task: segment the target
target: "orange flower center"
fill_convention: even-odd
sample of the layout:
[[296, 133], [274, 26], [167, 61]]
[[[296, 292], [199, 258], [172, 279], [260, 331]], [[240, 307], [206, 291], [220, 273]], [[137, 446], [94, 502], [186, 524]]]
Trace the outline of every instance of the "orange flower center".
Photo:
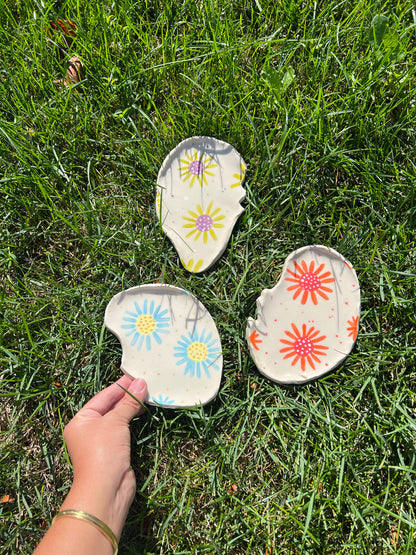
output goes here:
[[313, 273], [309, 272], [307, 272], [300, 278], [299, 283], [299, 284], [303, 290], [311, 291], [315, 291], [321, 287], [321, 282], [317, 276]]
[[308, 356], [312, 351], [313, 353], [313, 344], [311, 340], [309, 338], [305, 337], [300, 337], [295, 340], [294, 344], [294, 348], [296, 352], [299, 356], [304, 357]]

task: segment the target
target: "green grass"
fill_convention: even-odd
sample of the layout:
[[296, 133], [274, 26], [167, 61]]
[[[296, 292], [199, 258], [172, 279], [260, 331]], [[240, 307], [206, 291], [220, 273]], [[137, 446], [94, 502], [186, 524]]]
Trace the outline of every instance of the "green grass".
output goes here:
[[[0, 6], [0, 171], [2, 218], [0, 234], [1, 331], [0, 496], [10, 495], [15, 501], [0, 504], [0, 533], [4, 553], [31, 553], [71, 484], [71, 472], [63, 445], [62, 427], [90, 396], [120, 376], [120, 344], [103, 326], [104, 309], [112, 296], [126, 287], [160, 280], [190, 290], [207, 306], [217, 323], [224, 349], [224, 371], [219, 397], [203, 410], [171, 411], [154, 408], [132, 425], [134, 467], [138, 477], [138, 490], [120, 546], [120, 554], [204, 554], [341, 553], [414, 553], [416, 549], [415, 499], [416, 461], [416, 309], [416, 159], [415, 56], [416, 17], [413, 2], [268, 0], [232, 2], [133, 1], [99, 2], [13, 0]], [[244, 336], [247, 317], [255, 315], [255, 299], [278, 280], [285, 259], [296, 247], [320, 243], [336, 249], [354, 264], [362, 288], [362, 319], [357, 345], [344, 364], [325, 378], [303, 387], [283, 388], [260, 376], [250, 357]], [[245, 208], [222, 258], [204, 275], [191, 275], [181, 267], [176, 252], [156, 221], [154, 206], [156, 174], [167, 153], [182, 139], [195, 135], [210, 135], [231, 143], [248, 162]], [[66, 61], [46, 38], [47, 21], [60, 18], [76, 21], [78, 30], [71, 52], [84, 60], [85, 78], [79, 87], [60, 92], [53, 81], [65, 75]], [[377, 13], [389, 17], [383, 39], [370, 27]]]

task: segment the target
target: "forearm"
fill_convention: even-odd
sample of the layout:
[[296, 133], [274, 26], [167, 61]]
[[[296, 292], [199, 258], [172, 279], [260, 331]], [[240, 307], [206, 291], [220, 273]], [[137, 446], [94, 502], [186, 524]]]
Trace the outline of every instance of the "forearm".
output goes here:
[[[86, 521], [66, 516], [55, 520], [35, 551], [35, 555], [51, 555], [57, 553], [61, 555], [89, 555], [98, 553], [104, 555], [112, 555], [114, 551], [112, 544], [102, 532]], [[58, 512], [70, 510], [83, 511], [97, 518], [107, 525], [115, 535], [118, 542], [124, 524], [128, 509], [125, 498], [121, 503], [117, 496], [106, 490], [105, 486], [99, 486], [92, 479], [88, 484], [74, 483]]]
[[[130, 442], [129, 423], [134, 416], [140, 414], [146, 394], [146, 383], [142, 380], [133, 380], [127, 376], [123, 376], [116, 383], [100, 392], [80, 410], [65, 428], [64, 433], [66, 443], [73, 467], [74, 482], [59, 511], [76, 511], [81, 519], [66, 515], [54, 520], [50, 528], [35, 551], [36, 555], [111, 555], [114, 551], [114, 545], [119, 541], [129, 508], [136, 492], [136, 484], [134, 472], [130, 466]], [[80, 515], [79, 510], [93, 516], [97, 521], [91, 523], [91, 518], [85, 515]], [[127, 388], [131, 395], [124, 394]]]

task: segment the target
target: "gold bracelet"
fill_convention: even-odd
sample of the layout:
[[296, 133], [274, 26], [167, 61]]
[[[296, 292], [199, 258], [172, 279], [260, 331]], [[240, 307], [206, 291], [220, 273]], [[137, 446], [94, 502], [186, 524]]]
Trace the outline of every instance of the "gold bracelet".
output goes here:
[[109, 527], [102, 521], [96, 517], [86, 512], [79, 510], [65, 510], [56, 514], [52, 521], [52, 525], [58, 519], [63, 517], [67, 517], [79, 519], [88, 523], [93, 526], [97, 529], [109, 540], [113, 547], [114, 551], [114, 555], [117, 555], [118, 551], [118, 544], [117, 539], [115, 535]]

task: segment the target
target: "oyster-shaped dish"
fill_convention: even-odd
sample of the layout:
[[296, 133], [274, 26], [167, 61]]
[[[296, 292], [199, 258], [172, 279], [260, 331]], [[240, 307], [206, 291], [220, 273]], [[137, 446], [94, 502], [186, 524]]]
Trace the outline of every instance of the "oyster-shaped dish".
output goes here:
[[304, 247], [294, 252], [286, 259], [281, 277], [275, 288], [264, 290], [257, 301], [257, 319], [248, 318], [246, 335], [251, 354], [260, 372], [273, 381], [283, 384], [301, 384], [315, 379], [327, 373], [341, 363], [350, 353], [357, 338], [360, 313], [360, 288], [356, 274], [352, 266], [342, 255], [330, 248], [316, 245]]
[[185, 268], [194, 273], [201, 272], [210, 267], [221, 255], [225, 249], [236, 221], [243, 209], [239, 202], [245, 197], [245, 191], [242, 186], [246, 167], [241, 155], [230, 145], [222, 141], [208, 137], [193, 137], [185, 140], [172, 150], [163, 163], [157, 178], [156, 211], [163, 229], [174, 245]]
[[148, 390], [146, 402], [152, 405], [160, 405], [171, 408], [204, 405], [213, 399], [219, 390], [222, 373], [222, 356], [221, 343], [215, 323], [206, 308], [190, 293], [174, 286], [162, 284], [153, 284], [130, 288], [114, 296], [107, 306], [105, 313], [105, 326], [120, 339], [122, 350], [121, 370], [134, 378], [142, 378], [147, 382]]

